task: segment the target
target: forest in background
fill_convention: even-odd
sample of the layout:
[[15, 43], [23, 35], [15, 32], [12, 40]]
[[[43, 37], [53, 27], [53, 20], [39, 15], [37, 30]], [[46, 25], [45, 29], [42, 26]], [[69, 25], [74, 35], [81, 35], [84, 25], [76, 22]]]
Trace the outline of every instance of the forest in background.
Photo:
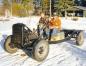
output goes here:
[[51, 5], [51, 10], [52, 16], [55, 11], [58, 15], [62, 15], [62, 10], [63, 10], [67, 11], [65, 10], [74, 6], [82, 6], [86, 7], [86, 0], [2, 0], [2, 5], [0, 7], [0, 14], [1, 16], [6, 14], [4, 13], [7, 12], [11, 12], [9, 13], [13, 16], [25, 16], [34, 15], [38, 15], [42, 12], [43, 12], [47, 15], [50, 15], [50, 3]]

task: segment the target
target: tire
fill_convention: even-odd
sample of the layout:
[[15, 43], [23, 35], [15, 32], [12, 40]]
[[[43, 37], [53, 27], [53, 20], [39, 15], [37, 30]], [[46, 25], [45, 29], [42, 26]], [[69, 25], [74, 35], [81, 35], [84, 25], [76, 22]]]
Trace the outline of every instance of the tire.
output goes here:
[[83, 32], [84, 31], [80, 32], [76, 38], [76, 44], [78, 45], [82, 45], [84, 41], [84, 36]]
[[4, 48], [6, 52], [7, 50], [7, 52], [12, 54], [16, 52], [17, 52], [17, 48], [14, 47], [14, 44], [11, 43], [11, 37], [13, 36], [9, 35], [11, 36], [8, 36], [4, 44]]
[[47, 41], [45, 40], [39, 40], [35, 45], [34, 43], [33, 50], [33, 58], [38, 61], [44, 61], [42, 60], [46, 59], [47, 55], [48, 57], [49, 49], [49, 45]]

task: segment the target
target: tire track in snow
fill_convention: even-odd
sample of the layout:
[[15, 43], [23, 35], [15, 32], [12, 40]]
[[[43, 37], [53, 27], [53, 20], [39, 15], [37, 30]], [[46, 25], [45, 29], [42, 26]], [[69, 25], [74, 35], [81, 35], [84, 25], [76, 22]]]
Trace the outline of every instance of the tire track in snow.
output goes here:
[[[52, 57], [45, 60], [45, 61], [38, 65], [39, 66], [47, 65], [46, 66], [52, 65], [52, 61], [54, 64], [54, 62], [59, 63], [64, 60], [72, 56], [69, 54], [65, 55], [67, 54], [64, 52], [62, 53], [61, 53]], [[50, 63], [49, 65], [47, 64]]]
[[76, 56], [76, 54], [79, 58], [80, 57], [86, 58], [86, 50], [84, 50], [75, 45], [68, 44], [67, 46], [67, 44], [61, 47], [65, 50], [68, 50], [71, 54]]
[[[78, 46], [69, 44], [66, 42], [63, 42], [68, 44], [66, 44], [62, 46], [61, 46], [64, 50], [69, 51], [69, 52], [71, 55], [72, 59], [71, 59], [72, 61], [75, 57], [75, 60], [73, 62], [76, 64], [73, 66], [83, 66], [86, 65], [85, 61], [86, 63], [86, 50], [84, 50]], [[74, 64], [70, 61], [69, 60], [71, 66], [71, 63]], [[65, 60], [66, 61], [69, 59]], [[85, 65], [83, 65], [83, 64], [84, 64]]]
[[[63, 62], [69, 60], [69, 57], [71, 59], [69, 62], [71, 62], [72, 63], [71, 60], [73, 60], [74, 59], [74, 61], [76, 61], [76, 62], [78, 61], [77, 58], [82, 58], [80, 57], [80, 54], [81, 56], [85, 55], [84, 57], [86, 58], [86, 51], [84, 51], [76, 46], [73, 45], [73, 46], [67, 43], [67, 42], [65, 42], [66, 44], [61, 44], [61, 45], [59, 45], [59, 47], [64, 50], [62, 50], [63, 53], [60, 55], [65, 54], [65, 55], [63, 55], [63, 57], [60, 57], [58, 58], [58, 55], [57, 56], [55, 56], [55, 58], [53, 57], [42, 63], [42, 66], [45, 65], [45, 66], [52, 66], [52, 63], [54, 65], [54, 63], [56, 63], [59, 64]], [[69, 56], [65, 56], [65, 55], [68, 55], [69, 52]], [[41, 66], [41, 64], [38, 65], [38, 66]], [[47, 63], [51, 63], [49, 65]], [[76, 63], [75, 66], [78, 64]], [[78, 54], [79, 56], [77, 57]], [[65, 51], [66, 53], [64, 53]], [[57, 58], [56, 60], [55, 58]], [[71, 57], [73, 57], [71, 58]], [[67, 53], [67, 54], [66, 53]], [[82, 54], [82, 55], [81, 55]], [[53, 62], [53, 63], [52, 62]], [[79, 63], [78, 63], [79, 64]]]
[[57, 56], [53, 58], [51, 58], [47, 60], [44, 60], [46, 61], [42, 63], [37, 66], [44, 66], [44, 65], [48, 66], [54, 64], [52, 63], [57, 63], [58, 64], [65, 60], [66, 59], [70, 57], [70, 54], [69, 56], [65, 55], [59, 55], [61, 56]]
[[[77, 48], [76, 46], [74, 47], [74, 45], [72, 46], [66, 42], [62, 43], [61, 45], [56, 45], [55, 47], [52, 48], [50, 48], [50, 52], [51, 52], [51, 49], [55, 48], [55, 50], [51, 53], [53, 55], [53, 57], [48, 58], [44, 61], [42, 63], [36, 63], [36, 66], [44, 66], [45, 65], [45, 66], [52, 66], [52, 65], [57, 64], [58, 65], [61, 64], [62, 62], [67, 61], [73, 55], [74, 56], [74, 55], [79, 53], [79, 56], [82, 52], [84, 52], [83, 54], [86, 53], [80, 49], [80, 51]], [[7, 62], [9, 63], [5, 63], [6, 64], [0, 65], [0, 66], [23, 66], [24, 63], [27, 61], [27, 59], [29, 59], [29, 58], [21, 58], [21, 57], [19, 57], [19, 55], [17, 57], [14, 57], [15, 55], [12, 55], [12, 57], [14, 57], [14, 58], [11, 58], [11, 57], [6, 57], [4, 58], [5, 61], [4, 61], [5, 62], [6, 60], [5, 59], [9, 59]], [[31, 65], [35, 66], [35, 62], [33, 61], [32, 61], [34, 64]], [[55, 52], [58, 52], [58, 54], [56, 53]], [[67, 44], [64, 44], [64, 43], [67, 43]], [[3, 61], [0, 59], [0, 61]], [[55, 54], [53, 54], [54, 52]], [[17, 58], [16, 60], [15, 58]], [[59, 52], [59, 51], [61, 51]], [[72, 53], [72, 52], [74, 52]], [[49, 55], [49, 56], [51, 56]], [[69, 61], [69, 62], [71, 62]], [[12, 63], [10, 64], [10, 63]], [[78, 51], [77, 51], [78, 50]], [[74, 53], [74, 54], [73, 54]], [[11, 59], [10, 58], [11, 58]], [[14, 59], [15, 59], [15, 60]], [[31, 62], [31, 61], [30, 61]], [[67, 66], [68, 66], [68, 65]]]
[[10, 63], [8, 62], [12, 63], [15, 58], [16, 60], [15, 61], [19, 58], [18, 55], [12, 55], [14, 56], [10, 55], [8, 56], [7, 56], [1, 59], [0, 60], [1, 65], [3, 66], [4, 64], [7, 65]]
[[[27, 56], [23, 57], [17, 54], [18, 55], [12, 56], [11, 56], [8, 58], [7, 56], [8, 60], [6, 58], [2, 60], [1, 59], [0, 61], [2, 61], [2, 63], [1, 66], [11, 66], [16, 64], [17, 63], [22, 62], [27, 58], [29, 58]], [[0, 62], [0, 63], [1, 63], [1, 62]]]
[[[48, 64], [51, 65], [54, 63], [55, 63], [59, 64], [63, 61], [68, 60], [66, 59], [72, 56], [69, 55], [68, 57], [68, 53], [66, 57], [65, 55], [66, 55], [64, 51], [63, 51], [64, 49], [65, 51], [65, 48], [68, 50], [71, 51], [67, 48], [71, 48], [64, 45], [64, 46], [59, 45], [61, 46], [58, 47], [62, 48], [59, 50], [63, 49], [62, 51], [61, 53], [52, 57], [47, 59], [43, 62], [37, 65], [38, 66], [45, 65], [43, 64], [47, 65], [45, 64], [50, 63], [52, 64]], [[13, 60], [11, 58], [10, 62], [11, 60], [13, 61], [11, 62], [15, 62], [13, 63], [9, 62], [12, 64], [8, 64], [7, 66], [22, 66], [26, 60], [25, 58], [19, 58], [18, 60], [18, 58], [15, 60]], [[14, 54], [13, 58], [15, 56]], [[53, 63], [51, 63], [52, 61]], [[33, 63], [32, 65], [34, 65]], [[56, 51], [56, 50], [55, 49], [55, 51]], [[68, 52], [69, 51], [67, 51], [67, 52]], [[7, 56], [7, 58], [8, 58], [8, 57]], [[10, 57], [9, 56], [9, 58], [10, 58]], [[5, 59], [6, 59], [6, 58], [5, 57]], [[19, 61], [16, 61], [17, 60]], [[32, 60], [32, 62], [33, 62], [33, 61]], [[4, 66], [4, 65], [3, 64], [3, 66]], [[64, 48], [63, 48], [63, 47], [64, 47]]]
[[9, 64], [7, 65], [9, 66], [22, 66], [24, 63], [28, 58], [29, 57], [22, 57], [18, 59], [16, 59], [18, 60], [13, 63]]
[[3, 53], [4, 54], [0, 54], [0, 59], [1, 59], [10, 55], [11, 54], [7, 54]]

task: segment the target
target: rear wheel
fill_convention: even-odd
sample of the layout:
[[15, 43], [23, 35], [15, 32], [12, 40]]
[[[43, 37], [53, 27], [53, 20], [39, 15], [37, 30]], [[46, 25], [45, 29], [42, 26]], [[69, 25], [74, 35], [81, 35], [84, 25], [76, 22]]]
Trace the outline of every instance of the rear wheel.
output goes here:
[[76, 38], [76, 44], [78, 45], [82, 45], [84, 41], [84, 36], [83, 31], [81, 31]]
[[16, 52], [17, 50], [17, 48], [13, 45], [15, 44], [11, 43], [11, 37], [13, 36], [9, 35], [11, 36], [8, 36], [4, 44], [4, 48], [8, 53], [12, 53], [11, 54]]
[[39, 40], [35, 45], [34, 43], [33, 50], [33, 58], [38, 61], [42, 61], [47, 57], [49, 50], [49, 45], [47, 41], [45, 40]]

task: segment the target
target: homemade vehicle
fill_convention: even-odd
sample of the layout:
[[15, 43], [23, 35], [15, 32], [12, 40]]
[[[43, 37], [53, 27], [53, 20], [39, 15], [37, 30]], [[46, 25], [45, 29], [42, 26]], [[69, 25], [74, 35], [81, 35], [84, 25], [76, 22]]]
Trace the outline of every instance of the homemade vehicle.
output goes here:
[[[33, 31], [35, 30], [31, 31], [25, 24], [19, 23], [15, 24], [14, 24], [12, 28], [12, 35], [8, 36], [6, 40], [5, 39], [4, 48], [8, 53], [13, 53], [17, 52], [18, 49], [22, 49], [22, 50], [26, 49], [28, 52], [29, 48], [31, 52], [33, 58], [38, 61], [42, 61], [47, 57], [49, 50], [49, 44], [55, 44], [59, 42], [63, 42], [69, 40], [71, 40], [71, 38], [74, 38], [76, 42], [76, 45], [82, 45], [84, 40], [83, 31], [79, 30], [62, 30], [59, 32], [54, 33], [56, 34], [52, 34], [50, 42], [48, 39], [49, 37], [49, 29], [46, 29], [47, 35], [46, 39], [45, 37], [44, 37], [42, 32], [44, 32], [39, 30]], [[38, 35], [38, 32], [41, 32], [41, 35]]]

